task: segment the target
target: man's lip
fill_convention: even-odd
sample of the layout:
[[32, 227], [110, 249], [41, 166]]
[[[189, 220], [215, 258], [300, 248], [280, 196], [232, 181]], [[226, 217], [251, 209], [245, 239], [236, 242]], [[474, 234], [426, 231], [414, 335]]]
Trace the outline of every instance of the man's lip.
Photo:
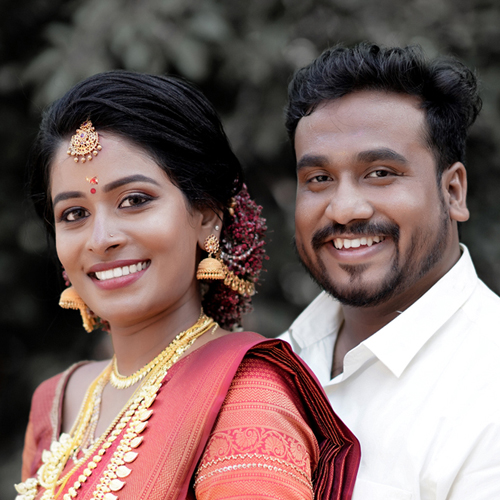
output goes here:
[[358, 247], [345, 249], [347, 248], [339, 249], [335, 247], [334, 243], [331, 239], [325, 246], [329, 253], [337, 260], [342, 263], [349, 264], [358, 264], [367, 263], [367, 259], [371, 260], [373, 258], [389, 248], [390, 238], [385, 238], [385, 239], [376, 244], [372, 244], [371, 246], [366, 245], [362, 245]]
[[[330, 236], [326, 241], [325, 239], [324, 244], [328, 244], [330, 243], [335, 247], [335, 240], [339, 239], [340, 240], [348, 240], [350, 241], [368, 239], [372, 240], [372, 243], [380, 243], [385, 240], [389, 238], [388, 236], [380, 234], [356, 234], [354, 235], [351, 234], [347, 235], [338, 236], [340, 235]], [[381, 241], [374, 242], [373, 239], [378, 237]], [[363, 246], [367, 243], [362, 243]]]
[[122, 267], [130, 266], [136, 264], [144, 262], [149, 261], [149, 259], [131, 259], [129, 260], [120, 260], [111, 262], [107, 262], [96, 264], [87, 270], [87, 274], [90, 274], [117, 268]]

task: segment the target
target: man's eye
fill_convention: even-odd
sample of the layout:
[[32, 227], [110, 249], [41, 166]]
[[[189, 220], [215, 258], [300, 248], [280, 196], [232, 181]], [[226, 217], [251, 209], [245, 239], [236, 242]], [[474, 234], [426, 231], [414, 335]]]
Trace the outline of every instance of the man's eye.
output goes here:
[[327, 182], [331, 178], [327, 175], [317, 175], [310, 180], [310, 182], [315, 182], [319, 183], [323, 182]]
[[386, 170], [376, 170], [372, 172], [366, 177], [371, 178], [382, 178], [391, 175], [391, 172], [390, 172]]

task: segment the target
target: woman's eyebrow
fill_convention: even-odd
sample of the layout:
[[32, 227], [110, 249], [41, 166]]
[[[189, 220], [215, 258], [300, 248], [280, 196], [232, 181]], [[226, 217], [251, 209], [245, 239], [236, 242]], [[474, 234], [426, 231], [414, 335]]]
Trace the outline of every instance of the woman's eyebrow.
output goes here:
[[153, 184], [159, 187], [159, 183], [153, 179], [149, 177], [145, 176], [141, 174], [137, 174], [135, 175], [127, 176], [107, 184], [103, 187], [103, 191], [107, 193], [124, 185], [135, 182], [144, 182]]
[[52, 202], [53, 207], [55, 207], [57, 203], [69, 199], [78, 198], [82, 198], [84, 197], [84, 193], [79, 191], [67, 191], [69, 192], [64, 192], [60, 193], [54, 197], [53, 204]]

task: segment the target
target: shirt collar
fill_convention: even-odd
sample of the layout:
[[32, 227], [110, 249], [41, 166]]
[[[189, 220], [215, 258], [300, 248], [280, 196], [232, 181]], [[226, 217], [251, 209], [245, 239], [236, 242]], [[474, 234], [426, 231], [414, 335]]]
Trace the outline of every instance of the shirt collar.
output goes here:
[[[371, 351], [397, 378], [401, 375], [410, 362], [424, 345], [439, 329], [464, 303], [470, 296], [477, 284], [477, 276], [467, 248], [461, 244], [462, 254], [458, 262], [441, 279], [413, 304], [396, 318], [352, 350], [349, 354], [354, 355], [354, 351]], [[303, 349], [330, 335], [336, 334], [343, 318], [342, 311], [339, 303], [323, 291], [293, 323], [289, 331], [294, 343]]]
[[323, 291], [297, 318], [288, 330], [294, 346], [298, 347], [298, 352], [332, 334], [336, 334], [342, 323], [343, 319], [343, 314], [339, 302]]

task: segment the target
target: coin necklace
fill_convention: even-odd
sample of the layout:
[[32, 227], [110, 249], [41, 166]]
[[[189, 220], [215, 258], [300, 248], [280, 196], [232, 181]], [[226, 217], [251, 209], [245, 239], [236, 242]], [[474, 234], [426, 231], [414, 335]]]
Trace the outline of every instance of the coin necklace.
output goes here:
[[150, 408], [154, 401], [167, 372], [196, 339], [211, 329], [217, 328], [217, 323], [202, 313], [198, 321], [189, 329], [180, 333], [161, 354], [161, 360], [150, 370], [147, 378], [136, 391], [108, 428], [96, 442], [84, 453], [84, 457], [61, 479], [58, 479], [70, 456], [79, 447], [89, 425], [95, 405], [96, 389], [105, 379], [109, 380], [112, 367], [111, 363], [89, 388], [72, 436], [63, 432], [59, 440], [52, 443], [50, 449], [42, 453], [42, 465], [38, 471], [37, 476], [15, 486], [19, 494], [15, 500], [35, 500], [39, 485], [46, 489], [40, 500], [54, 500], [58, 498], [73, 475], [85, 460], [93, 456], [78, 478], [63, 496], [63, 500], [70, 500], [76, 497], [80, 488], [87, 480], [119, 435], [123, 433], [119, 443], [93, 492], [93, 500], [115, 500], [119, 497], [111, 492], [118, 492], [126, 483], [120, 479], [126, 478], [132, 471], [126, 464], [132, 463], [138, 457], [138, 452], [134, 451], [143, 441], [141, 434], [147, 426], [149, 418], [154, 411]]

